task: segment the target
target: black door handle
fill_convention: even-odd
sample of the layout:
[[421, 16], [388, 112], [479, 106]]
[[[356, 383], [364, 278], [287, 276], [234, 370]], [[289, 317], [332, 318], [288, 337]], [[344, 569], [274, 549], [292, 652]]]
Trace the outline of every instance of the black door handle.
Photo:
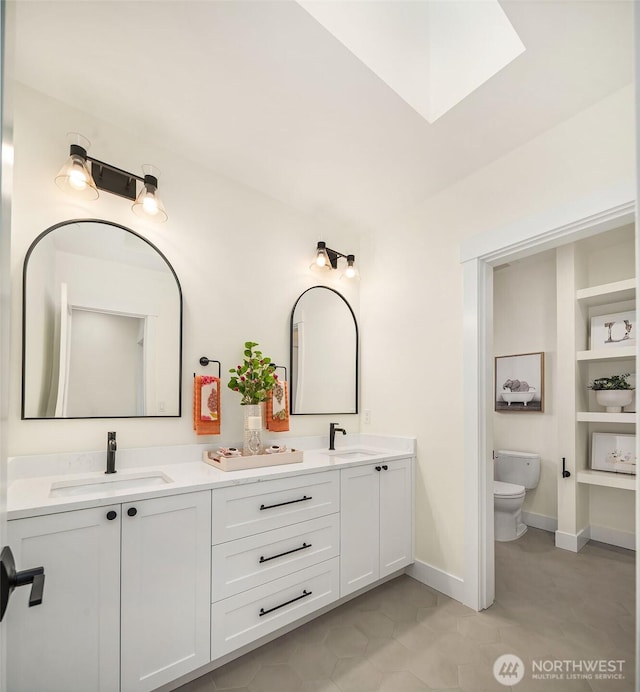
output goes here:
[[137, 515], [137, 509], [134, 507], [130, 507], [127, 511], [128, 516], [132, 517]]
[[562, 478], [567, 478], [571, 476], [571, 472], [566, 469], [566, 458], [562, 457]]
[[45, 574], [43, 566], [17, 572], [15, 568], [15, 562], [13, 554], [9, 546], [5, 546], [0, 554], [0, 621], [4, 616], [10, 595], [16, 587], [32, 584], [32, 586], [29, 598], [29, 607], [42, 604]]
[[111, 521], [112, 520], [116, 519], [117, 515], [116, 511], [112, 510], [106, 514], [106, 518]]

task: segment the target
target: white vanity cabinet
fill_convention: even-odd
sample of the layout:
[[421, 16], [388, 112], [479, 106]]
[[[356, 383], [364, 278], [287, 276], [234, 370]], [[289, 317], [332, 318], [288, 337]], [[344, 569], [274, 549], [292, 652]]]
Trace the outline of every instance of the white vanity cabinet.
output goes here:
[[211, 491], [185, 494], [9, 521], [9, 538], [19, 564], [45, 565], [45, 581], [42, 605], [27, 608], [28, 589], [17, 590], [8, 611], [8, 688], [13, 692], [147, 692], [209, 662], [209, 612]]
[[122, 504], [121, 614], [121, 692], [148, 692], [208, 663], [210, 659], [210, 624], [209, 620], [211, 491], [202, 491]]
[[339, 545], [340, 471], [332, 470], [213, 490], [212, 602], [211, 611], [211, 656], [214, 660], [325, 606], [339, 598]]
[[413, 562], [413, 464], [411, 458], [407, 458], [352, 467], [341, 470], [341, 549], [341, 564], [340, 597], [345, 596], [399, 570]]
[[[116, 505], [8, 521], [8, 537], [18, 565], [45, 565], [45, 579], [42, 604], [28, 609], [29, 588], [17, 589], [13, 594], [7, 612], [7, 689], [13, 692], [112, 692], [119, 689], [120, 609], [120, 505]], [[112, 520], [106, 519], [110, 511], [118, 516]]]

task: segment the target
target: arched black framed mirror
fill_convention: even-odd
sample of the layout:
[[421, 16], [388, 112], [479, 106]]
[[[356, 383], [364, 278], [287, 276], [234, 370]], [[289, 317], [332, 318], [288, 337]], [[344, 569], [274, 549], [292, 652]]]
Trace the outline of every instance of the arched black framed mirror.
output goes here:
[[106, 221], [89, 219], [62, 222], [47, 229], [36, 238], [26, 254], [23, 272], [22, 419], [161, 417], [181, 416], [182, 332], [182, 291], [177, 275], [168, 260], [152, 243], [128, 228]]
[[346, 299], [334, 289], [323, 286], [314, 286], [301, 294], [294, 305], [291, 316], [290, 329], [290, 360], [291, 374], [290, 389], [291, 413], [295, 415], [306, 414], [345, 414], [358, 412], [358, 327], [354, 312]]

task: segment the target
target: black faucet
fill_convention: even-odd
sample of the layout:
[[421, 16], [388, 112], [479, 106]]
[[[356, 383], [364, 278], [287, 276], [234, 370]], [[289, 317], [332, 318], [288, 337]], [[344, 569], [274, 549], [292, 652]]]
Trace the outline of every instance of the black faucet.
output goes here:
[[336, 426], [340, 425], [337, 423], [330, 423], [329, 446], [329, 450], [335, 450], [335, 436], [336, 432], [340, 432], [344, 435], [346, 435], [346, 430]]
[[116, 432], [114, 431], [112, 432], [108, 432], [107, 437], [107, 465], [105, 473], [110, 474], [116, 473], [115, 464], [117, 446], [116, 441]]

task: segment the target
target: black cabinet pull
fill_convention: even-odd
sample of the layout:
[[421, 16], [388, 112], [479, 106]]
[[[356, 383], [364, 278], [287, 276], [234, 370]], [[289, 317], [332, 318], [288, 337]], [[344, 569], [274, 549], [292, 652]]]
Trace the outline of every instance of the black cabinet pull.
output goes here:
[[260, 609], [259, 616], [263, 616], [288, 605], [306, 597], [312, 595], [312, 592], [305, 589], [301, 595], [290, 600], [286, 602], [272, 608], [266, 610], [262, 608]]
[[375, 469], [378, 472], [382, 471], [381, 470], [381, 466], [376, 466]]
[[386, 471], [387, 469], [388, 471], [388, 465], [384, 465], [383, 464], [382, 469]]
[[267, 557], [260, 556], [259, 563], [261, 564], [268, 561], [281, 557], [303, 550], [313, 546], [304, 542], [302, 546], [293, 549], [273, 556]]
[[111, 510], [107, 513], [106, 518], [111, 521], [115, 519], [116, 519], [117, 515], [116, 511], [112, 510]]
[[127, 512], [128, 516], [132, 517], [136, 516], [137, 512], [137, 509], [134, 507], [132, 507], [127, 510]]
[[306, 496], [306, 495], [301, 498], [294, 500], [289, 501], [270, 505], [266, 505], [262, 504], [259, 509], [262, 510], [260, 511], [278, 507], [296, 503], [310, 500], [313, 498], [310, 496]]
[[571, 476], [571, 472], [566, 469], [566, 458], [562, 457], [562, 478], [567, 478]]

